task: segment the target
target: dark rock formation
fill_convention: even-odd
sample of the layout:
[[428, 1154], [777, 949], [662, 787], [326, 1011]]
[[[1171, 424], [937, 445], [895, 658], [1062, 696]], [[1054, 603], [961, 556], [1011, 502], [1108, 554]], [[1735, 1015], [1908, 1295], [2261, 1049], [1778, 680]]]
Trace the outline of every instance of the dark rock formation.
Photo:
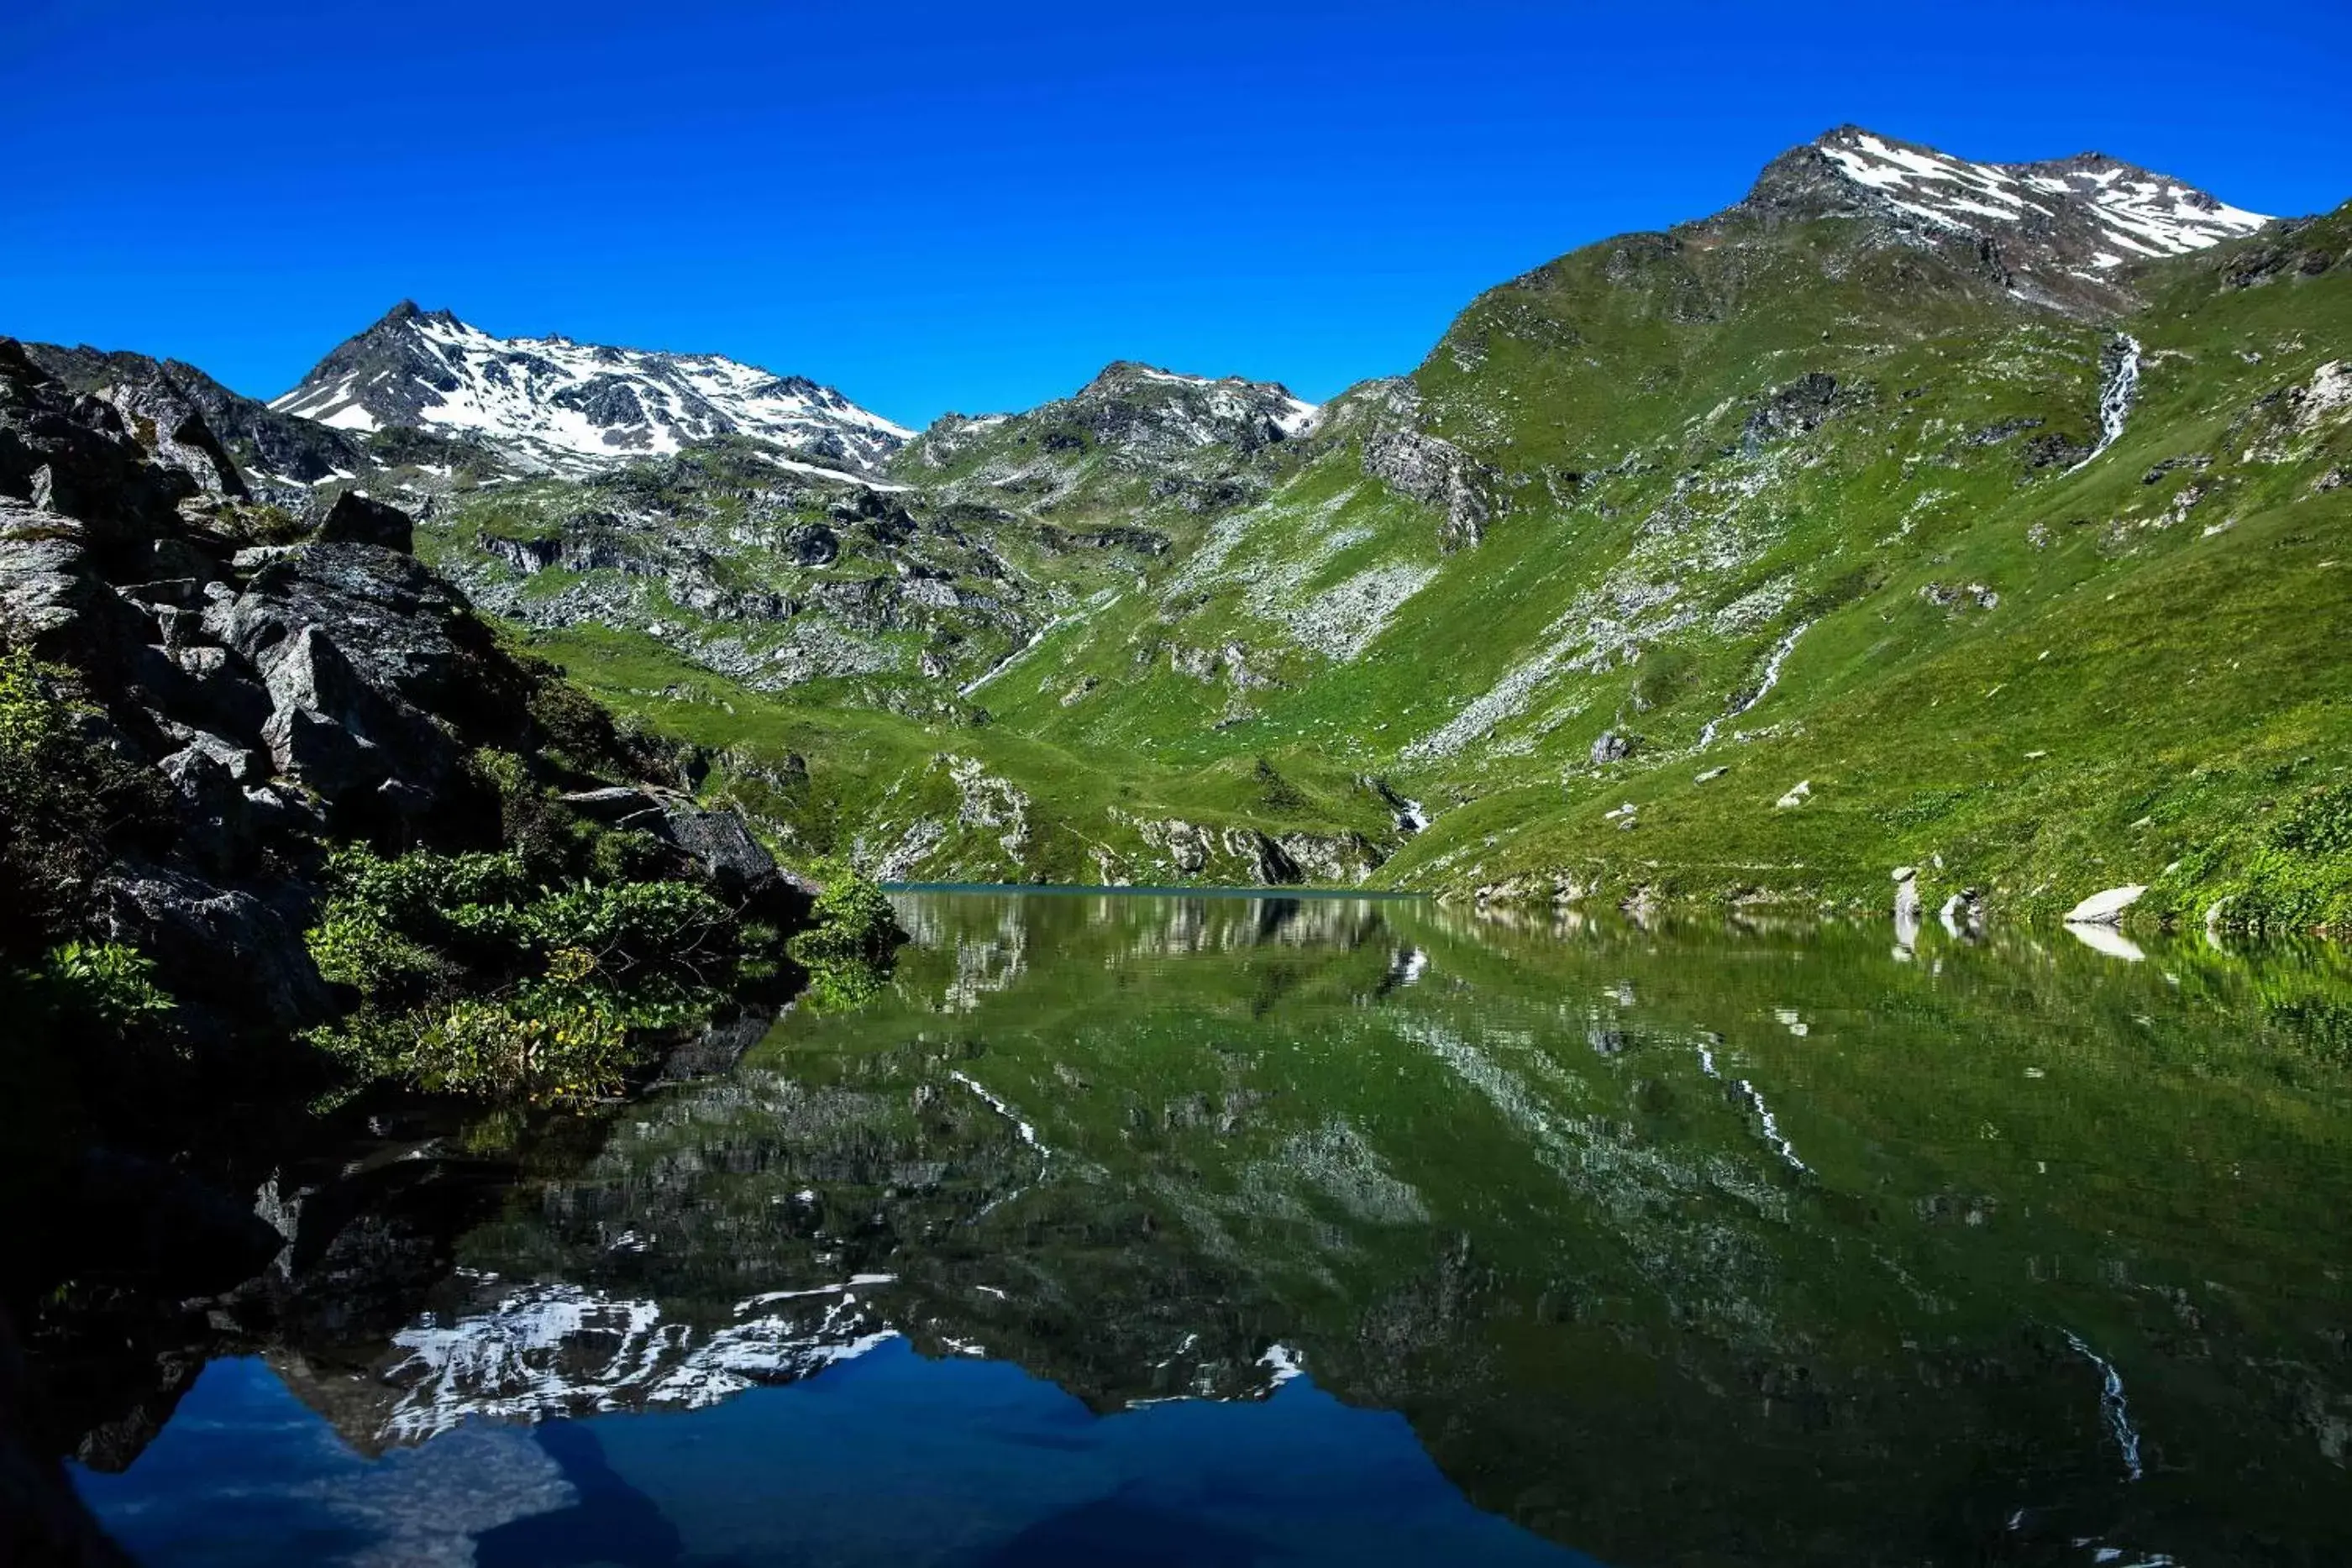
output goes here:
[[414, 549], [414, 523], [405, 512], [351, 490], [338, 497], [319, 528], [316, 537], [320, 543], [373, 545], [404, 554]]
[[[13, 343], [0, 340], [0, 640], [64, 666], [79, 684], [93, 737], [118, 758], [149, 770], [175, 831], [167, 841], [118, 845], [113, 862], [84, 888], [84, 928], [142, 949], [197, 1032], [290, 1030], [331, 1017], [336, 1005], [300, 938], [317, 899], [309, 881], [331, 843], [356, 837], [384, 846], [490, 847], [501, 840], [500, 806], [467, 769], [468, 754], [486, 749], [532, 758], [545, 740], [535, 703], [549, 674], [517, 663], [452, 587], [407, 553], [414, 525], [403, 511], [357, 494], [344, 494], [304, 542], [278, 544], [292, 519], [244, 497], [195, 411], [178, 423], [124, 415], [123, 406], [167, 412], [159, 382], [112, 402], [73, 392]], [[666, 806], [651, 821], [674, 846], [677, 873], [710, 882], [737, 903], [785, 900], [783, 876], [734, 816]], [[574, 760], [640, 766], [605, 724], [563, 738]]]

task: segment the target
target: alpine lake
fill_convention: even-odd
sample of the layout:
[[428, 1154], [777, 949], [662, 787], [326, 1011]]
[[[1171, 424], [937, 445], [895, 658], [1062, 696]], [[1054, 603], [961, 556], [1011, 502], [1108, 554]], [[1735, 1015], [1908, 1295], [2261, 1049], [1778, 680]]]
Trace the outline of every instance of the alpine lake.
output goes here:
[[134, 1418], [82, 1445], [73, 1483], [111, 1533], [150, 1568], [261, 1563], [741, 1565], [1840, 1564], [2314, 1565], [2352, 1563], [2352, 955], [2039, 931], [1895, 935], [1889, 926], [1497, 915], [1407, 899], [950, 889], [894, 895], [909, 943], [879, 993], [757, 1017], [705, 1065], [598, 1117], [379, 1129], [324, 1171], [274, 1173], [258, 1202], [289, 1219], [281, 1271], [304, 1282], [259, 1333], [215, 1310]]

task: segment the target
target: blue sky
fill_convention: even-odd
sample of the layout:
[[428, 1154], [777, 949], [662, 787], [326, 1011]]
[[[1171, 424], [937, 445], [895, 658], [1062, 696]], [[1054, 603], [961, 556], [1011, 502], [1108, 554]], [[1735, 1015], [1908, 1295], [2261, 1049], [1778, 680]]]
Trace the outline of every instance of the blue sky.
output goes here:
[[1773, 153], [1848, 120], [1972, 158], [2017, 161], [2095, 148], [2182, 177], [2256, 211], [2312, 212], [2352, 197], [2352, 135], [2339, 104], [2352, 54], [2352, 5], [2042, 5], [2024, 14], [1973, 6], [1485, 4], [811, 5], [717, 0], [333, 4], [333, 0], [0, 0], [0, 131], [12, 155], [0, 211], [0, 333], [177, 355], [266, 397], [404, 296], [495, 331], [720, 352], [824, 381], [897, 420], [1029, 405], [1071, 390], [1112, 357], [1282, 381], [1310, 398], [1412, 365], [1474, 293], [1583, 242], [1701, 214], [1736, 200]]

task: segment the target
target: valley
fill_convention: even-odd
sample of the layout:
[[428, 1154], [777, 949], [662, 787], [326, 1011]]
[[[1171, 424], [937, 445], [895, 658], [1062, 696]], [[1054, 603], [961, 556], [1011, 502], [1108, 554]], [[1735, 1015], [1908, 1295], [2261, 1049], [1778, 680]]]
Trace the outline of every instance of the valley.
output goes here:
[[1707, 219], [1581, 248], [1474, 299], [1417, 368], [1311, 405], [1282, 387], [1117, 362], [1063, 401], [904, 431], [828, 388], [717, 359], [508, 339], [403, 304], [268, 408], [152, 361], [36, 349], [51, 371], [90, 388], [169, 382], [210, 421], [257, 498], [301, 514], [357, 486], [416, 513], [419, 553], [600, 698], [678, 747], [705, 793], [747, 810], [786, 855], [911, 881], [1365, 884], [1494, 901], [1884, 908], [1893, 868], [1914, 867], [1927, 904], [2040, 916], [2110, 885], [2147, 885], [2140, 918], [2284, 928], [2341, 924], [2352, 892], [2339, 823], [2352, 809], [2352, 673], [2336, 655], [2352, 442], [2352, 214], [2274, 222], [2099, 154], [2022, 166], [1977, 164], [1848, 126], [1773, 160], [1746, 200]]

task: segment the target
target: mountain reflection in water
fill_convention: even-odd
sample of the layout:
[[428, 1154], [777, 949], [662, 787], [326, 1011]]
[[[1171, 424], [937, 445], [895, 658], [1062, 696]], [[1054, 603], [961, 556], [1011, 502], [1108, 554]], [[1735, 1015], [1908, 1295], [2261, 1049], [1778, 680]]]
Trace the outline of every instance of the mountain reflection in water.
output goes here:
[[501, 1198], [466, 1212], [393, 1323], [316, 1312], [213, 1360], [156, 1438], [121, 1473], [79, 1472], [86, 1497], [143, 1560], [687, 1563], [2315, 1563], [2352, 1558], [2344, 1477], [2352, 1428], [2344, 1226], [2352, 1184], [2352, 971], [2339, 954], [2238, 956], [2178, 943], [2131, 964], [2060, 938], [1972, 945], [1931, 926], [1893, 953], [1875, 929], [1644, 929], [1546, 916], [1507, 922], [1409, 902], [927, 893], [898, 900], [914, 941], [885, 993], [854, 1012], [790, 1014], [731, 1071], [619, 1110], [585, 1146], [525, 1150]]

